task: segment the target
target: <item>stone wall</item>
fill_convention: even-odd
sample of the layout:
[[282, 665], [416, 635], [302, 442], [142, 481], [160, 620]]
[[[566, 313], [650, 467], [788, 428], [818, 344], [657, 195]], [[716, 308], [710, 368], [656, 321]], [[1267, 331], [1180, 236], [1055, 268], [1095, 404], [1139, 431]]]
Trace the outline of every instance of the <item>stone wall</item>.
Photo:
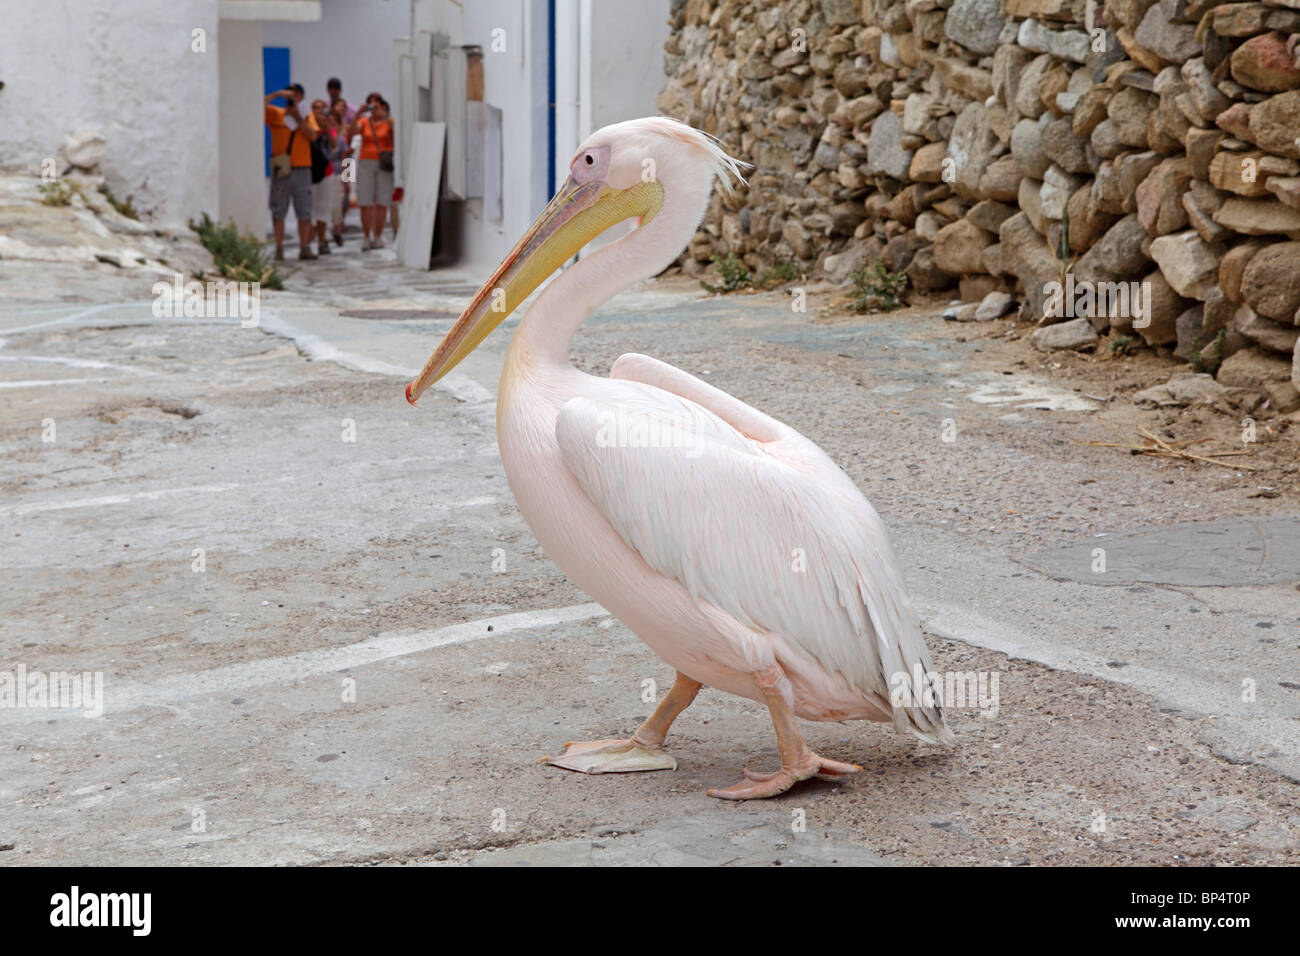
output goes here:
[[[997, 289], [1016, 293], [1023, 317], [1046, 326], [1070, 321], [1073, 332], [1054, 341], [1091, 344], [1100, 336], [1124, 334], [1216, 372], [1225, 385], [1256, 388], [1281, 410], [1300, 406], [1300, 12], [1300, 0], [1229, 3], [1170, 0], [681, 0], [672, 9], [661, 110], [713, 134], [755, 166], [748, 190], [716, 198], [682, 266], [697, 271], [715, 255], [737, 254], [754, 269], [796, 258], [836, 283], [878, 256], [893, 271], [907, 270], [913, 289], [976, 301]], [[1064, 278], [1067, 290], [1120, 282], [1143, 283], [1145, 312], [1126, 307], [1072, 309], [1049, 285]]]

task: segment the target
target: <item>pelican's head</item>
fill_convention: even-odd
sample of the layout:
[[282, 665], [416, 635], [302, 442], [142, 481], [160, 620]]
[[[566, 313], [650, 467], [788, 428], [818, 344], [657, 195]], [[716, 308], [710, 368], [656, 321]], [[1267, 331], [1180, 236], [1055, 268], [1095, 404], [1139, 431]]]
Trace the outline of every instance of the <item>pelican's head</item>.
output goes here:
[[461, 361], [535, 289], [597, 235], [626, 220], [635, 217], [643, 228], [668, 204], [685, 223], [679, 244], [659, 263], [648, 263], [651, 276], [666, 267], [684, 247], [702, 218], [716, 177], [730, 193], [732, 175], [741, 180], [742, 163], [728, 155], [713, 138], [678, 121], [662, 117], [650, 117], [607, 126], [592, 134], [573, 155], [568, 180], [475, 296], [405, 393], [413, 405], [425, 391]]

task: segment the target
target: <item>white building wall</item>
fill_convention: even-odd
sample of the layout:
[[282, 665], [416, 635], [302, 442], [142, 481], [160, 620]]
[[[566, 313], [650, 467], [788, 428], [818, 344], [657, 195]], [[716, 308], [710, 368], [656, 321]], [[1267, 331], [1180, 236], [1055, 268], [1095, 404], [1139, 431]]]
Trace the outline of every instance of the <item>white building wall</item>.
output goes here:
[[411, 9], [409, 0], [321, 0], [321, 19], [317, 23], [267, 22], [262, 27], [262, 45], [270, 47], [288, 47], [290, 51], [291, 82], [302, 83], [309, 99], [328, 99], [326, 85], [329, 78], [336, 75], [342, 82], [344, 99], [359, 106], [370, 92], [379, 92], [392, 104], [396, 97], [393, 60], [393, 39], [408, 35]]
[[[0, 0], [0, 79], [7, 85], [0, 93], [0, 163], [39, 172], [41, 160], [56, 155], [67, 134], [85, 129], [99, 132], [107, 142], [102, 169], [110, 187], [121, 199], [133, 195], [135, 205], [149, 220], [174, 229], [205, 210], [216, 215], [218, 208], [219, 127], [217, 29], [219, 0]], [[194, 29], [206, 30], [207, 52], [191, 50]]]
[[262, 61], [262, 24], [255, 20], [221, 20], [218, 47], [220, 67], [220, 126], [219, 219], [233, 219], [237, 226], [256, 235], [264, 234], [267, 215], [268, 185], [265, 178]]
[[[473, 200], [443, 206], [461, 213], [462, 262], [489, 267], [502, 259], [550, 197], [545, 185], [547, 155], [545, 0], [477, 0], [459, 5], [443, 0], [422, 0], [417, 6], [416, 29], [447, 34], [452, 46], [480, 45], [484, 55], [484, 101], [502, 110], [503, 187], [502, 194], [503, 219], [486, 219], [481, 201]], [[493, 30], [501, 29], [505, 50], [493, 50]]]

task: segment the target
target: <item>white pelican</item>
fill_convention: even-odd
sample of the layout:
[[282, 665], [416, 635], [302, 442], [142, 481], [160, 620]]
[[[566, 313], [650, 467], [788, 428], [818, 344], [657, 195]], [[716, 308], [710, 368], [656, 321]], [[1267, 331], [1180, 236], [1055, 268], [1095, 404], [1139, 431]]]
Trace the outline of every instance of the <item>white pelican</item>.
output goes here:
[[498, 388], [497, 427], [502, 462], [519, 509], [544, 550], [575, 584], [609, 610], [678, 673], [670, 691], [629, 739], [571, 743], [552, 765], [589, 773], [674, 769], [677, 761], [662, 747], [669, 727], [705, 684], [767, 705], [774, 725], [782, 765], [776, 772], [750, 772], [737, 785], [707, 791], [712, 796], [734, 800], [773, 796], [812, 776], [854, 773], [862, 768], [822, 757], [806, 746], [793, 718], [834, 722], [852, 719], [889, 721], [929, 742], [952, 742], [939, 705], [925, 696], [890, 695], [915, 674], [931, 674], [931, 661], [881, 519], [855, 485], [817, 446], [786, 425], [677, 368], [640, 354], [622, 355], [606, 380], [579, 372], [569, 362], [570, 337], [592, 311], [631, 283], [658, 274], [679, 255], [700, 225], [716, 176], [729, 191], [742, 166], [710, 137], [676, 121], [655, 117], [615, 124], [595, 132], [576, 152], [567, 182], [474, 298], [406, 392], [413, 403], [480, 343], [516, 306], [596, 235], [632, 217], [639, 227], [559, 273], [525, 314], [511, 342]]

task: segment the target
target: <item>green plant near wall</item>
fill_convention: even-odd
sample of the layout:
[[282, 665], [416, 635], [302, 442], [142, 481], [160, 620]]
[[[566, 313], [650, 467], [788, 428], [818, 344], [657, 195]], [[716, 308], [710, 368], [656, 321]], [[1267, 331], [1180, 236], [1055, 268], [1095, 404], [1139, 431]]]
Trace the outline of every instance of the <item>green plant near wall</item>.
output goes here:
[[901, 303], [900, 297], [907, 287], [908, 277], [905, 272], [892, 273], [886, 268], [881, 260], [877, 259], [865, 268], [853, 273], [852, 278], [854, 288], [851, 307], [855, 311], [861, 313], [872, 311], [891, 311], [900, 307]]
[[57, 179], [50, 182], [42, 182], [38, 188], [42, 195], [41, 202], [46, 205], [55, 206], [65, 206], [70, 205], [72, 198], [78, 191], [77, 187], [65, 180]]
[[249, 232], [240, 232], [232, 220], [222, 224], [215, 224], [205, 212], [199, 222], [190, 221], [189, 226], [198, 234], [200, 241], [211, 253], [218, 271], [223, 278], [243, 282], [257, 282], [263, 287], [275, 290], [283, 290], [283, 278], [276, 268], [261, 240]]
[[752, 283], [752, 275], [741, 260], [733, 253], [728, 253], [726, 257], [722, 258], [714, 256], [711, 261], [716, 267], [719, 275], [722, 280], [722, 285], [716, 286], [701, 280], [701, 286], [708, 291], [725, 294], [749, 287]]

